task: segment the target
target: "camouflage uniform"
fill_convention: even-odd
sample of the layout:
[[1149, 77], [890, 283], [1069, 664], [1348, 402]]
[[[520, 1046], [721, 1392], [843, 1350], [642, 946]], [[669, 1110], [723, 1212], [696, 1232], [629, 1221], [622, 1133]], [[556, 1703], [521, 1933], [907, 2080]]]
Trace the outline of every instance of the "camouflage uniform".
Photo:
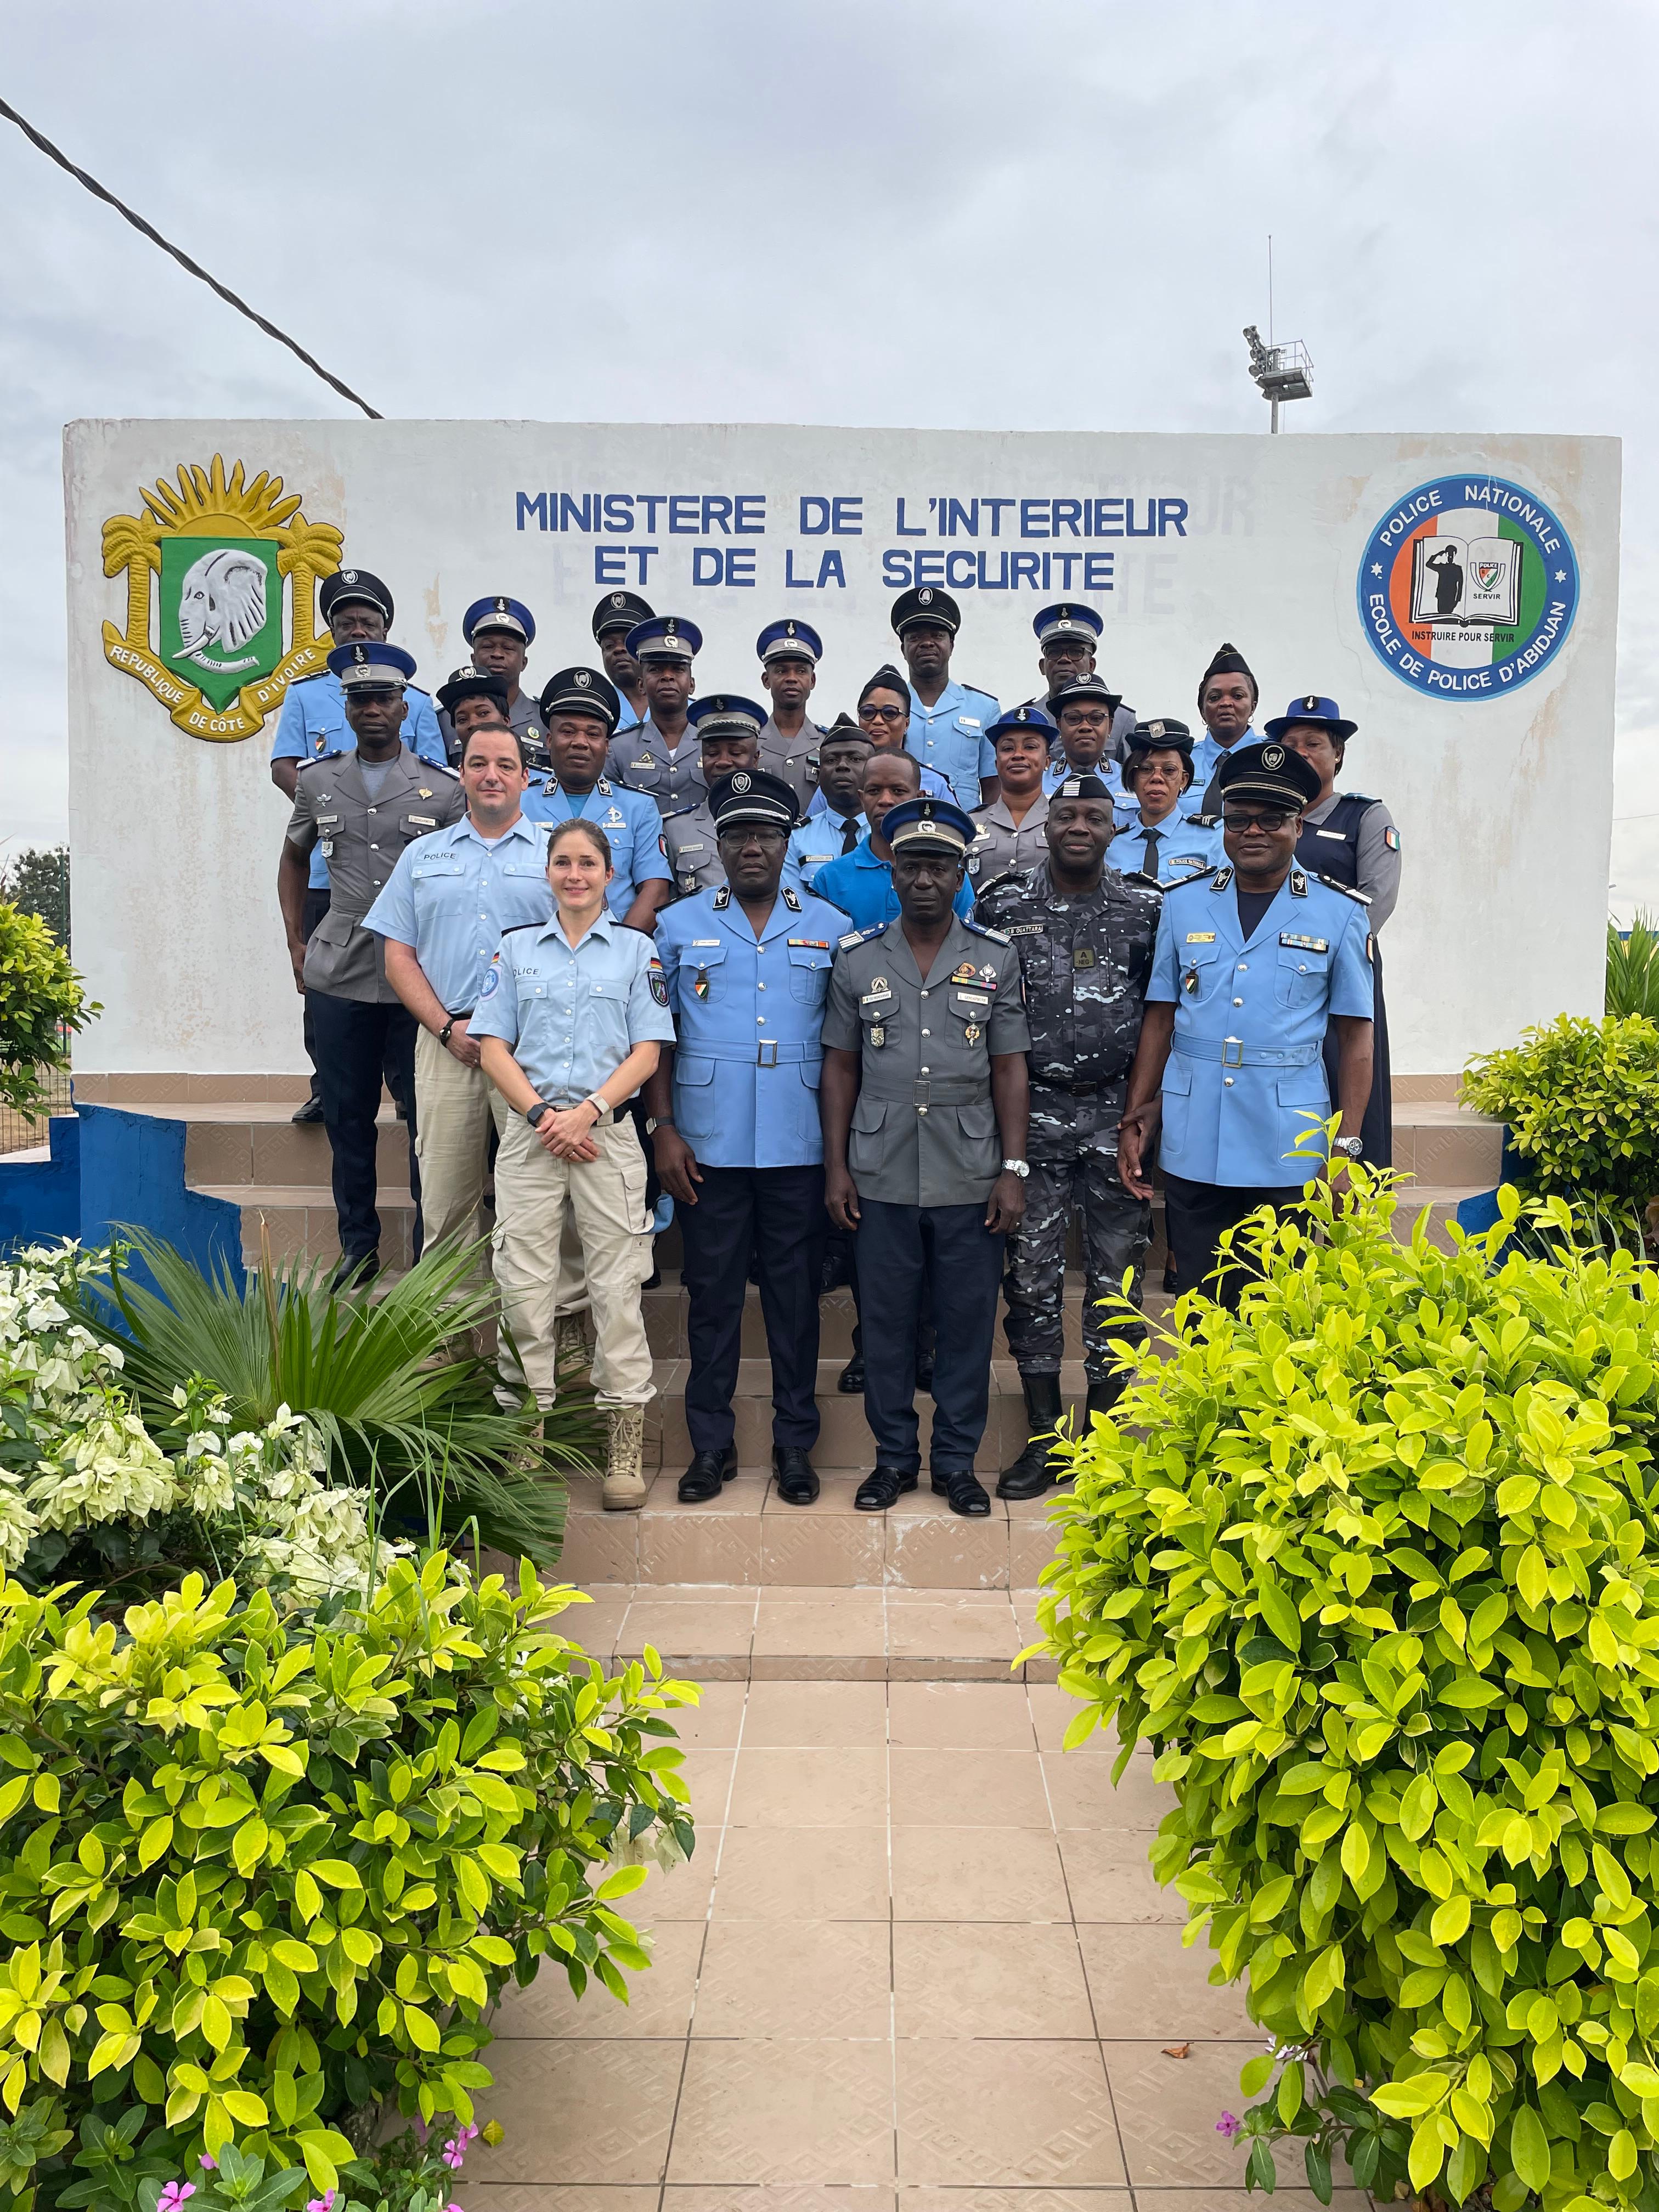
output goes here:
[[1074, 1204], [1083, 1214], [1087, 1292], [1083, 1329], [1087, 1377], [1098, 1384], [1110, 1375], [1109, 1339], [1137, 1333], [1097, 1310], [1093, 1301], [1119, 1291], [1125, 1272], [1133, 1269], [1133, 1295], [1139, 1299], [1141, 1268], [1150, 1237], [1150, 1206], [1125, 1192], [1115, 1172], [1118, 1126], [1141, 1023], [1161, 902], [1158, 890], [1147, 878], [1121, 876], [1107, 866], [1096, 891], [1070, 899], [1054, 891], [1046, 861], [1032, 870], [1003, 875], [981, 890], [975, 919], [1009, 936], [1019, 954], [1030, 1033], [1030, 1109], [1025, 1213], [1008, 1245], [1006, 1340], [1023, 1374], [1058, 1376], [1062, 1360], [1065, 1250], [1068, 1218]]

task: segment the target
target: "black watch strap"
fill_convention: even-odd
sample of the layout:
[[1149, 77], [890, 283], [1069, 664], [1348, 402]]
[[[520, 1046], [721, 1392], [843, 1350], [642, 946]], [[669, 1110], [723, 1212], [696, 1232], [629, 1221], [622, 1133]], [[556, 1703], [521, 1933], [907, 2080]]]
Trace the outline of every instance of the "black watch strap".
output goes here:
[[538, 1127], [542, 1117], [551, 1109], [550, 1103], [538, 1100], [526, 1111], [525, 1119], [532, 1130]]
[[455, 1025], [456, 1017], [449, 1016], [437, 1036], [437, 1041], [441, 1048], [447, 1047]]

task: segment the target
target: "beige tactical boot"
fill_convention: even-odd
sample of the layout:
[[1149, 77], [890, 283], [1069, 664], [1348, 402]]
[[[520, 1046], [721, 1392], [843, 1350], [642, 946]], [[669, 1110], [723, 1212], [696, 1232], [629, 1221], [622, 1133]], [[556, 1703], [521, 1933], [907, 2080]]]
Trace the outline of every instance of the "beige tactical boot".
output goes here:
[[557, 1316], [555, 1327], [555, 1352], [556, 1367], [562, 1370], [567, 1368], [583, 1368], [587, 1365], [589, 1355], [583, 1316], [577, 1311]]
[[609, 1451], [607, 1469], [603, 1484], [602, 1501], [605, 1510], [639, 1510], [645, 1504], [647, 1492], [642, 1470], [644, 1407], [637, 1405], [611, 1408], [608, 1413]]

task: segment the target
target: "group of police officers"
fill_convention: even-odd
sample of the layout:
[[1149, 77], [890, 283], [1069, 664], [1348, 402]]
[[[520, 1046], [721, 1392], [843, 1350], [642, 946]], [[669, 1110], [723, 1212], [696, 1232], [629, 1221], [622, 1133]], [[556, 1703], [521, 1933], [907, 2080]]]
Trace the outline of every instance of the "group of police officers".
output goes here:
[[[495, 1263], [504, 1309], [503, 1386], [552, 1403], [562, 1364], [584, 1352], [583, 1307], [601, 1322], [594, 1389], [613, 1416], [606, 1506], [642, 1504], [639, 1413], [653, 1386], [614, 1322], [652, 1274], [651, 1234], [672, 1203], [682, 1232], [690, 1342], [684, 1502], [708, 1501], [736, 1471], [733, 1407], [746, 1282], [757, 1280], [771, 1360], [775, 1481], [787, 1504], [817, 1498], [818, 1296], [850, 1279], [860, 1325], [841, 1388], [862, 1393], [875, 1450], [856, 1504], [884, 1510], [921, 1476], [917, 1388], [932, 1390], [931, 1485], [965, 1516], [992, 1510], [977, 1475], [1000, 1290], [1030, 1439], [996, 1485], [1001, 1498], [1033, 1498], [1053, 1480], [1048, 1443], [1060, 1419], [1066, 1243], [1081, 1220], [1086, 1412], [1107, 1412], [1127, 1380], [1111, 1343], [1139, 1334], [1116, 1292], [1138, 1304], [1158, 1168], [1174, 1285], [1237, 1300], [1243, 1277], [1217, 1264], [1223, 1234], [1264, 1201], [1293, 1208], [1311, 1172], [1389, 1158], [1386, 1030], [1376, 938], [1398, 894], [1400, 837], [1381, 802], [1334, 789], [1354, 724], [1315, 692], [1255, 732], [1256, 681], [1234, 647], [1223, 646], [1199, 683], [1199, 734], [1177, 717], [1138, 719], [1096, 666], [1101, 617], [1073, 601], [1036, 616], [1040, 692], [1009, 711], [951, 674], [961, 611], [943, 589], [908, 590], [891, 610], [898, 654], [827, 727], [809, 716], [822, 641], [804, 620], [772, 622], [756, 641], [766, 700], [695, 691], [699, 628], [617, 589], [592, 614], [599, 666], [563, 667], [532, 697], [522, 684], [537, 624], [510, 595], [477, 600], [462, 625], [471, 657], [429, 700], [389, 633], [396, 611], [380, 578], [348, 568], [322, 586], [329, 670], [291, 687], [273, 749], [271, 779], [292, 803], [278, 889], [317, 1082], [295, 1120], [320, 1120], [331, 1142], [343, 1282], [362, 1284], [379, 1268], [375, 1125], [384, 1080], [408, 1127], [417, 1242], [483, 1237], [496, 1148]], [[583, 1162], [634, 1158], [626, 1117], [643, 1156], [613, 1184], [620, 1219], [601, 1237]], [[560, 884], [590, 869], [574, 847], [606, 854], [603, 907], [573, 931]], [[509, 1218], [538, 1135], [561, 1163], [555, 1196]], [[578, 1107], [605, 1127], [604, 1145], [570, 1139]]]

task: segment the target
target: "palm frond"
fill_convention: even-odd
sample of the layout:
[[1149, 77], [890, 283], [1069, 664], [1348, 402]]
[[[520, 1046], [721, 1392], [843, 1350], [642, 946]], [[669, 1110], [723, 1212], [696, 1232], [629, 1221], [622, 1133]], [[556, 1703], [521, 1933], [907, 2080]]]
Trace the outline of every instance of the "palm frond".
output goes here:
[[1659, 922], [1651, 914], [1638, 910], [1627, 933], [1622, 935], [1610, 921], [1607, 933], [1606, 1011], [1611, 1016], [1642, 1015], [1659, 1022]]

